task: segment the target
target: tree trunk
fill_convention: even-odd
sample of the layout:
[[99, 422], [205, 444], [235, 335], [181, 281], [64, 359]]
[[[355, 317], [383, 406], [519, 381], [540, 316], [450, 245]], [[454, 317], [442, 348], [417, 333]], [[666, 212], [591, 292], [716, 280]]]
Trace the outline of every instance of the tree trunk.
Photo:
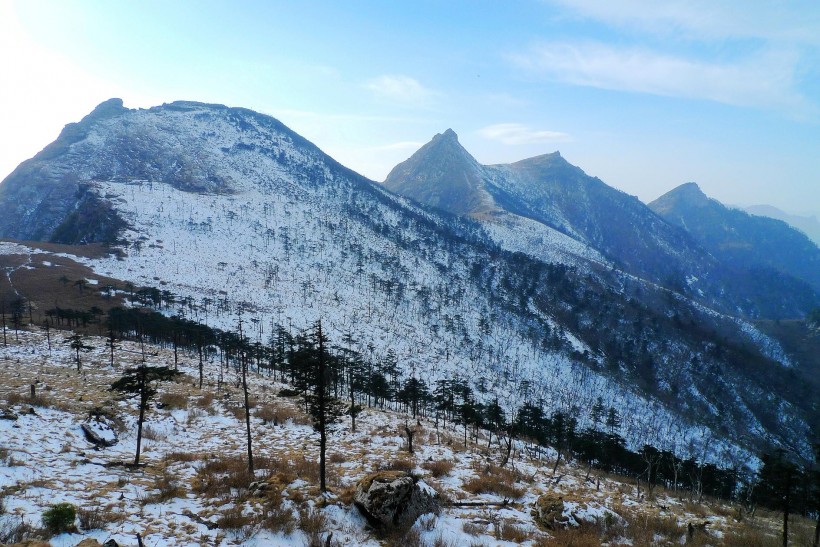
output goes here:
[[817, 522], [816, 524], [814, 538], [813, 547], [820, 547], [820, 514], [818, 514]]
[[783, 547], [788, 547], [788, 520], [790, 511], [791, 479], [791, 468], [787, 468], [786, 472], [785, 493], [784, 505], [783, 524], [783, 536], [782, 543]]
[[143, 423], [144, 421], [145, 409], [148, 403], [147, 388], [144, 367], [141, 373], [140, 396], [140, 405], [138, 423], [137, 439], [136, 448], [136, 453], [134, 463], [135, 466], [139, 464], [141, 446]]
[[326, 483], [326, 443], [325, 388], [325, 371], [324, 352], [323, 335], [321, 325], [321, 321], [318, 321], [318, 328], [319, 353], [318, 364], [318, 423], [318, 427], [320, 435], [320, 492], [327, 492]]
[[413, 439], [415, 431], [409, 428], [407, 424], [405, 424], [404, 428], [407, 435], [408, 441], [408, 451], [411, 455], [412, 454], [414, 453], [413, 448]]
[[514, 440], [511, 434], [510, 434], [505, 441], [506, 447], [506, 452], [500, 464], [502, 468], [508, 463], [512, 450]]
[[561, 457], [561, 453], [560, 450], [556, 449], [557, 455], [557, 457], [554, 466], [552, 470], [552, 474], [553, 476], [556, 474], [557, 468], [560, 462]]
[[247, 440], [248, 468], [250, 474], [253, 475], [254, 471], [254, 466], [252, 448], [252, 440], [250, 420], [250, 416], [249, 399], [247, 383], [247, 359], [244, 353], [241, 357], [242, 381], [244, 396], [244, 404]]
[[203, 355], [203, 350], [201, 340], [198, 345], [199, 365], [199, 389], [202, 390], [204, 370]]

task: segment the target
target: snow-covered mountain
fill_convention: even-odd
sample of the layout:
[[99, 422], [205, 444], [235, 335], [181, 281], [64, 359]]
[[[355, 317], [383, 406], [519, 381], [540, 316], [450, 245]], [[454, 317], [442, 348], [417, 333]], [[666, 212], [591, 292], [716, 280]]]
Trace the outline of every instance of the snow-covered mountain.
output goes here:
[[[366, 358], [379, 360], [395, 354], [403, 372], [431, 382], [444, 377], [462, 377], [488, 398], [497, 396], [511, 414], [524, 399], [571, 412], [583, 427], [598, 396], [624, 416], [622, 431], [636, 446], [646, 442], [699, 458], [732, 461], [771, 443], [807, 452], [813, 414], [806, 395], [789, 383], [782, 371], [793, 364], [777, 343], [743, 320], [716, 311], [618, 268], [598, 248], [613, 235], [582, 223], [580, 211], [560, 227], [506, 209], [496, 216], [500, 195], [478, 195], [487, 215], [502, 219], [489, 225], [419, 206], [348, 170], [274, 119], [243, 109], [181, 101], [145, 110], [129, 110], [113, 99], [64, 131], [56, 142], [22, 165], [0, 185], [0, 237], [70, 242], [109, 241], [120, 251], [105, 258], [80, 259], [101, 275], [173, 292], [182, 305], [168, 311], [217, 326], [234, 329], [241, 319], [265, 343], [276, 324], [298, 330], [321, 318], [334, 339], [348, 338]], [[556, 156], [491, 169], [495, 186], [523, 209], [526, 189], [513, 187], [528, 173], [552, 162], [584, 179], [590, 201], [606, 192]], [[685, 244], [687, 235], [653, 215], [650, 220]], [[622, 196], [623, 206], [614, 208], [617, 219], [632, 214], [631, 198]], [[470, 162], [464, 155], [442, 160], [441, 169]], [[455, 154], [452, 134], [438, 137]], [[529, 224], [531, 231], [516, 240], [514, 232]], [[535, 240], [545, 252], [539, 256], [531, 251]], [[669, 240], [655, 239], [650, 245], [658, 248]]]
[[755, 268], [775, 271], [801, 280], [813, 287], [815, 291], [820, 291], [820, 248], [807, 236], [791, 227], [784, 221], [753, 215], [737, 209], [730, 208], [705, 195], [695, 183], [687, 183], [676, 188], [649, 204], [650, 208], [669, 222], [685, 229], [702, 245], [716, 255], [724, 257], [733, 263], [750, 269]]
[[481, 165], [459, 144], [455, 132], [449, 130], [443, 134], [437, 135], [410, 158], [393, 169], [384, 182], [386, 188], [419, 202], [457, 215], [467, 215], [479, 221], [498, 243], [509, 250], [525, 252], [537, 258], [579, 264], [588, 261], [598, 262], [636, 276], [647, 282], [660, 285], [725, 312], [777, 318], [800, 317], [820, 302], [820, 289], [807, 287], [782, 268], [761, 276], [744, 268], [676, 223], [660, 217], [636, 198], [615, 189], [566, 161], [557, 151], [507, 165]]

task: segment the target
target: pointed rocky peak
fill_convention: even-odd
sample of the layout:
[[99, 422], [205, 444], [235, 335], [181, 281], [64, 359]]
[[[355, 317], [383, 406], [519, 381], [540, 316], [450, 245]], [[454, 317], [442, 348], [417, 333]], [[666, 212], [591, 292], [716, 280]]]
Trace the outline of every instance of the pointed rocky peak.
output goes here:
[[721, 205], [706, 195], [695, 182], [687, 182], [677, 187], [658, 198], [648, 205], [653, 211], [662, 216], [664, 216], [678, 212], [682, 209], [713, 207]]
[[485, 212], [493, 208], [492, 200], [484, 187], [483, 168], [459, 142], [457, 134], [450, 128], [444, 132], [436, 135], [407, 160], [397, 165], [388, 175], [384, 182], [385, 186], [394, 192], [424, 204], [433, 206], [451, 213], [461, 215]]

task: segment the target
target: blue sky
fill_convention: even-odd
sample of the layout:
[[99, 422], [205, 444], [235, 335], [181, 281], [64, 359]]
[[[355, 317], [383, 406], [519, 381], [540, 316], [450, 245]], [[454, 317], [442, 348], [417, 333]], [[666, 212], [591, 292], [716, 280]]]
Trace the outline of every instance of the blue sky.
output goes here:
[[686, 181], [697, 181], [707, 194], [726, 203], [748, 205], [764, 202], [792, 212], [820, 212], [820, 4], [814, 0], [779, 2], [744, 0], [599, 1], [595, 0], [489, 1], [245, 1], [84, 1], [0, 0], [0, 178], [55, 138], [64, 124], [78, 120], [102, 100], [118, 95], [130, 107], [147, 107], [180, 99], [244, 106], [275, 116], [346, 165], [378, 181], [435, 134], [453, 127], [468, 150], [482, 163], [509, 162], [557, 150], [588, 173], [647, 202]]

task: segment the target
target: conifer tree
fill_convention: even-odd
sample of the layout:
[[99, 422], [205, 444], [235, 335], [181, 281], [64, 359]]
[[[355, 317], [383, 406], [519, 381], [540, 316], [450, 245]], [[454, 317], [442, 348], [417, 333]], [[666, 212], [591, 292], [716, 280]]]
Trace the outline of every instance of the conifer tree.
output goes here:
[[139, 410], [136, 451], [134, 466], [139, 464], [143, 425], [146, 412], [149, 408], [150, 401], [157, 393], [156, 384], [162, 381], [168, 381], [176, 377], [179, 373], [167, 367], [147, 366], [144, 361], [136, 367], [126, 369], [122, 377], [113, 383], [111, 389], [122, 393], [129, 397], [138, 397], [138, 404]]

